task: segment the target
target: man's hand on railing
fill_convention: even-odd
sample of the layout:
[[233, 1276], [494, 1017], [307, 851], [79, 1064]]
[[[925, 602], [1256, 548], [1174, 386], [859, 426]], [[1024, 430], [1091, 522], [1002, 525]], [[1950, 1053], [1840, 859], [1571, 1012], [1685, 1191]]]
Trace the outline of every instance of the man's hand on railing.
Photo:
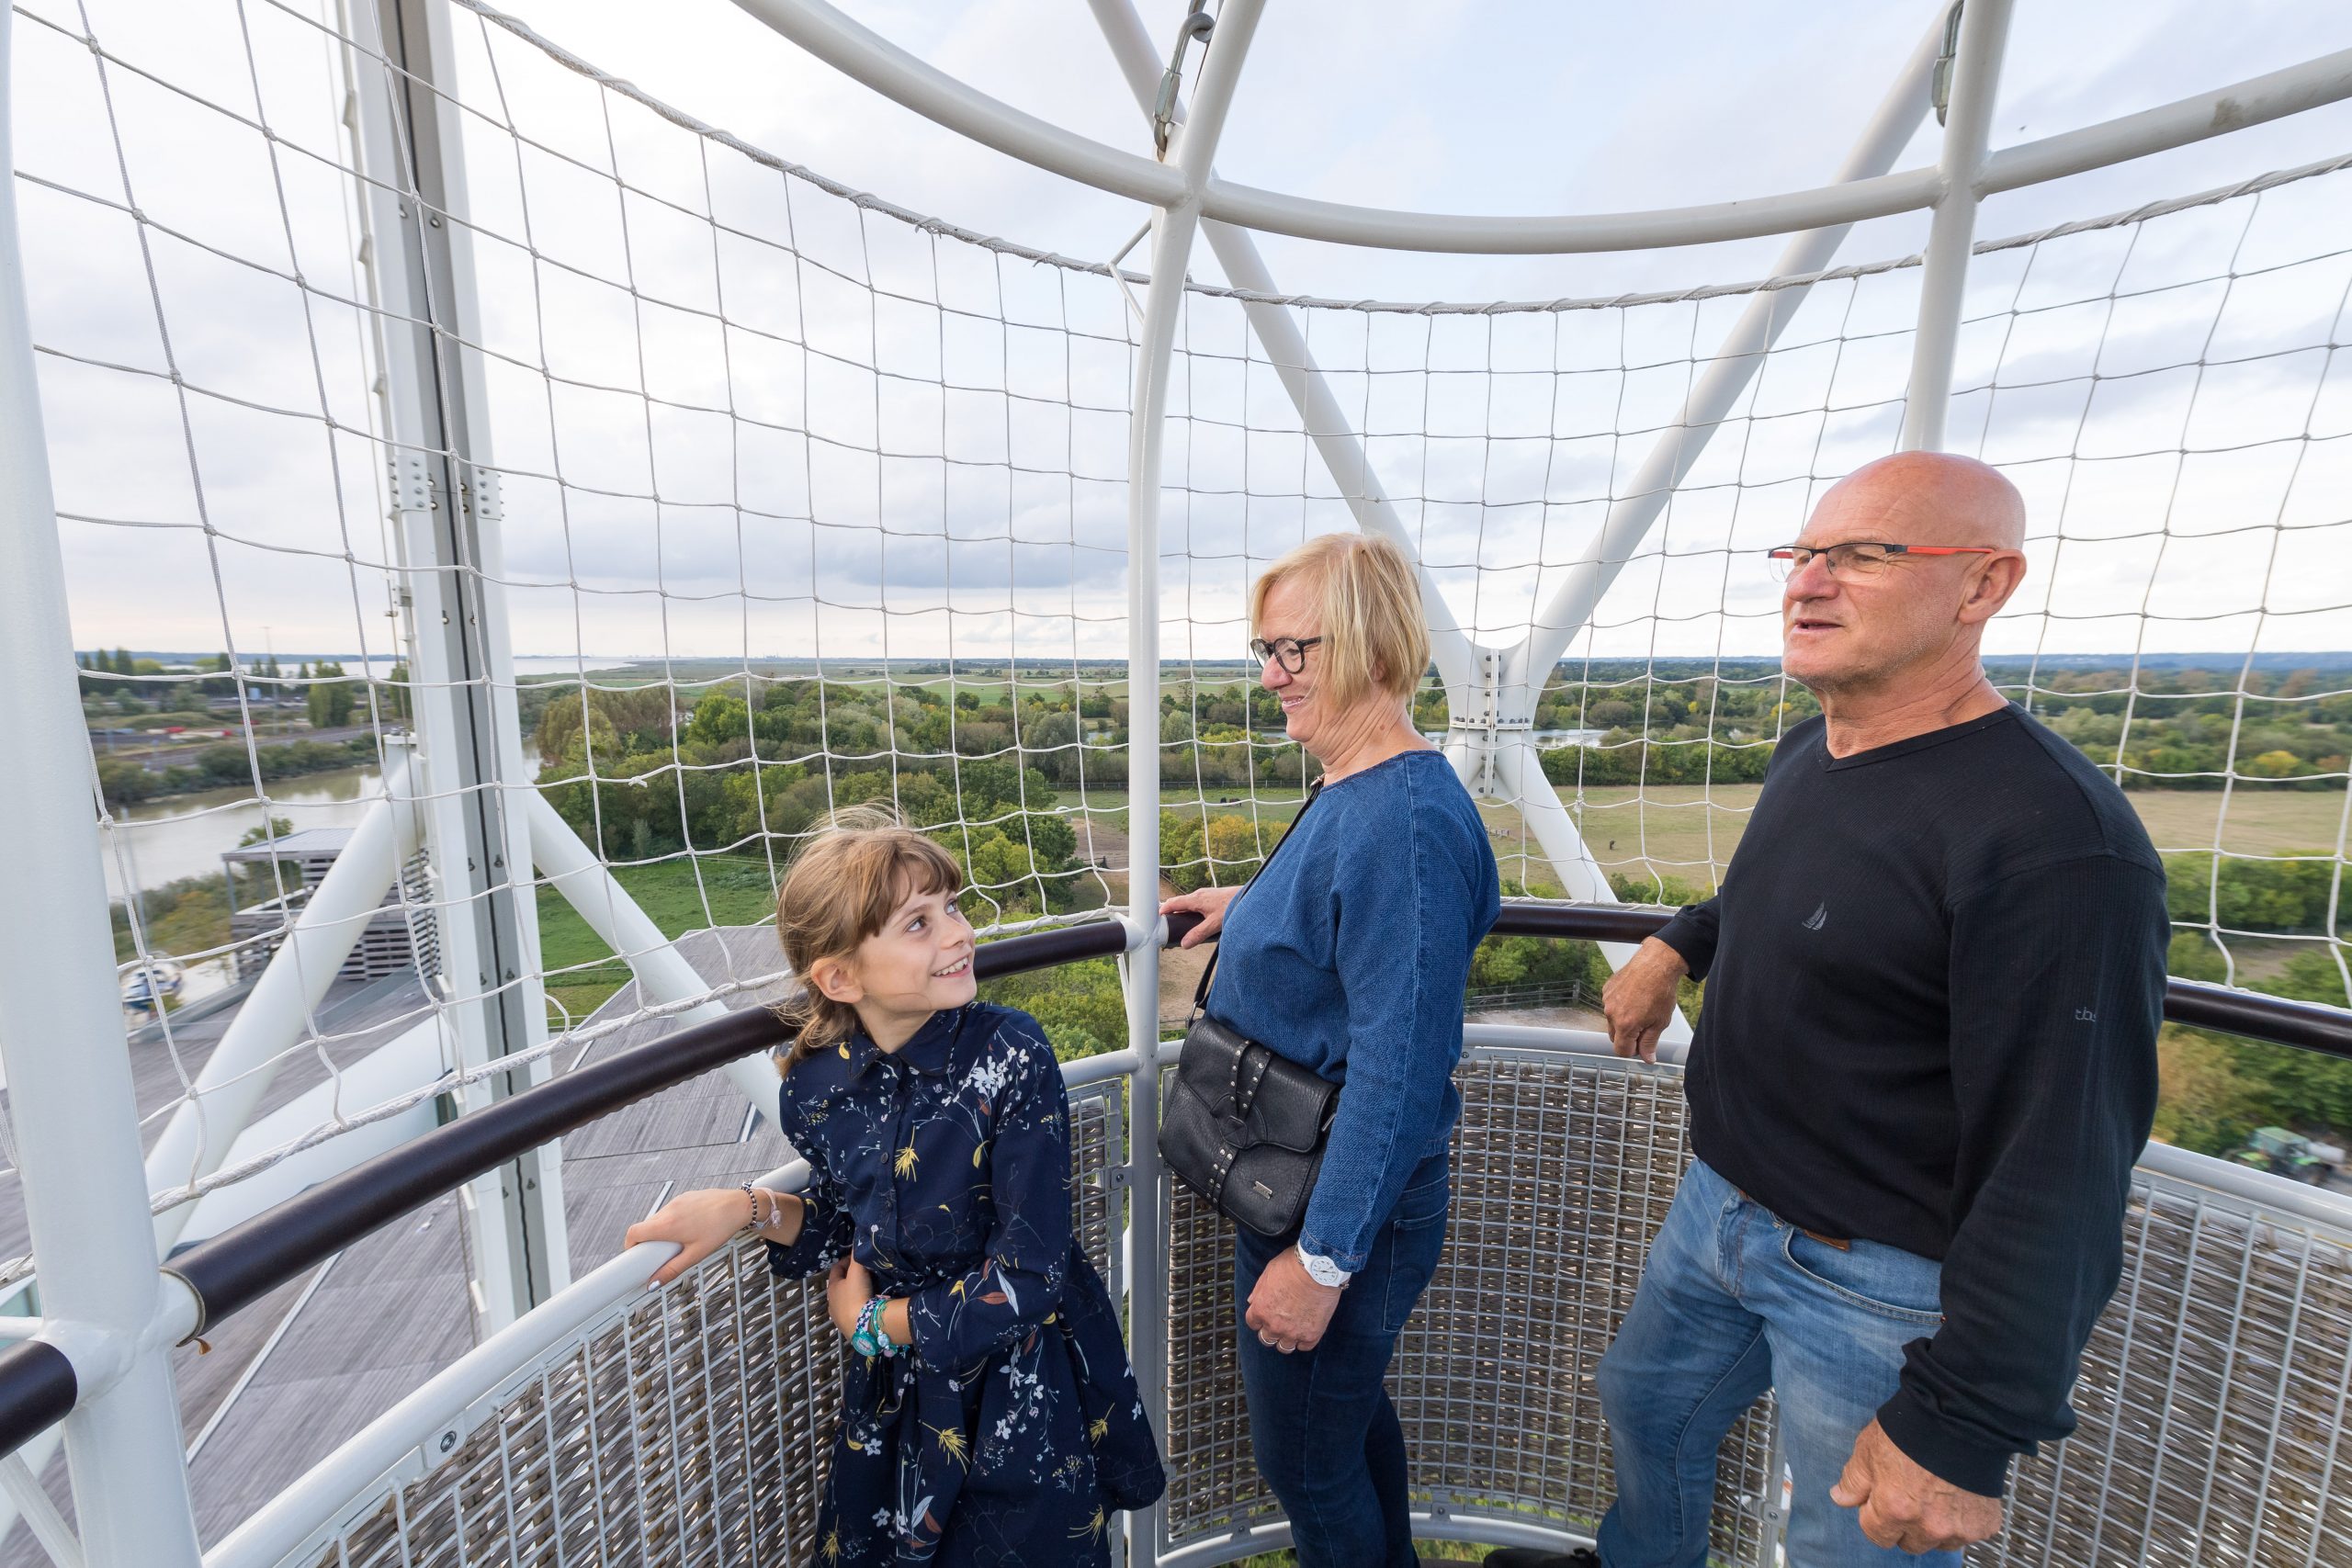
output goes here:
[[1645, 1062], [1655, 1062], [1657, 1043], [1676, 1007], [1678, 981], [1688, 973], [1688, 964], [1675, 949], [1654, 937], [1645, 940], [1631, 959], [1609, 979], [1603, 989], [1602, 1001], [1612, 1048], [1619, 1056], [1637, 1056]]
[[724, 1247], [731, 1237], [751, 1224], [763, 1238], [788, 1247], [797, 1239], [805, 1210], [798, 1196], [758, 1189], [749, 1197], [741, 1188], [693, 1190], [674, 1197], [653, 1214], [629, 1227], [624, 1237], [624, 1249], [650, 1240], [678, 1243], [682, 1250], [651, 1277], [651, 1286], [666, 1284]]
[[1183, 948], [1192, 948], [1215, 939], [1220, 931], [1227, 906], [1240, 890], [1238, 886], [1202, 888], [1164, 900], [1159, 909], [1162, 917], [1182, 913], [1194, 913], [1202, 917], [1198, 924], [1184, 935], [1178, 945]]

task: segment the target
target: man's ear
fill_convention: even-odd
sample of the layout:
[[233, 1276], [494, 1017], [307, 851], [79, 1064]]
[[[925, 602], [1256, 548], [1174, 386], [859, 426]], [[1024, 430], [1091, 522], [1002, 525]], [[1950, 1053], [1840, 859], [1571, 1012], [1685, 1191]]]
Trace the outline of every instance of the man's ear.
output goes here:
[[811, 966], [808, 976], [808, 983], [828, 999], [844, 1005], [854, 1005], [863, 998], [863, 988], [852, 967], [839, 959], [829, 957], [817, 960]]
[[1963, 624], [1983, 624], [1999, 612], [2018, 587], [2027, 570], [2027, 558], [2021, 551], [2005, 550], [1985, 558], [1985, 565], [1973, 576], [1967, 595], [1960, 607], [1959, 617]]

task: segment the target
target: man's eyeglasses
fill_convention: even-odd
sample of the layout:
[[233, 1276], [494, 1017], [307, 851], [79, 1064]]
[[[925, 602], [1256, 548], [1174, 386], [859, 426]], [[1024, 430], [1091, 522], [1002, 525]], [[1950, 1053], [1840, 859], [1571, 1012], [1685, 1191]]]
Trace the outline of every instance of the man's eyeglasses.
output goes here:
[[1262, 665], [1270, 660], [1278, 662], [1284, 671], [1295, 675], [1304, 670], [1306, 650], [1324, 643], [1325, 637], [1317, 636], [1304, 638], [1283, 637], [1271, 640], [1260, 638], [1250, 641], [1249, 649], [1254, 660]]
[[1944, 556], [1998, 553], [1994, 547], [1909, 545], [1855, 540], [1819, 547], [1791, 544], [1768, 550], [1768, 568], [1776, 580], [1784, 581], [1802, 570], [1816, 557], [1822, 558], [1832, 579], [1845, 582], [1867, 581], [1881, 575], [1894, 560], [1902, 556]]

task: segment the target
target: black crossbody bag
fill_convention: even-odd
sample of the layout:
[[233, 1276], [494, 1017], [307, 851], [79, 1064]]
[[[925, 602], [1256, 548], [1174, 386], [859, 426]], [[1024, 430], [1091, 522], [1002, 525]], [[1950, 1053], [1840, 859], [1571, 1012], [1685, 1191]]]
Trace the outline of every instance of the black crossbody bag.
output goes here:
[[[1282, 1238], [1298, 1231], [1320, 1168], [1342, 1087], [1285, 1058], [1207, 1014], [1204, 1007], [1216, 964], [1213, 954], [1199, 981], [1182, 1052], [1161, 1113], [1159, 1152], [1175, 1177], [1238, 1224], [1268, 1238]], [[1260, 868], [1260, 875], [1288, 841], [1322, 788], [1318, 780], [1286, 834]]]

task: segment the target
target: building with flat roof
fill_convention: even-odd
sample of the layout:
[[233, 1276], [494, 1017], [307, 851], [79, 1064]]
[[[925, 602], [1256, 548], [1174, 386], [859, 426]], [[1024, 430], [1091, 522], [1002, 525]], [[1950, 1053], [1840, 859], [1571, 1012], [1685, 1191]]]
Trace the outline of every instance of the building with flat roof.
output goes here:
[[[313, 893], [353, 836], [349, 828], [309, 829], [222, 853], [232, 905], [231, 924], [239, 979], [256, 977], [283, 942], [284, 931]], [[340, 980], [371, 981], [412, 966], [427, 976], [437, 972], [437, 930], [430, 901], [424, 861], [421, 852], [404, 864], [399, 884], [390, 891], [336, 974]], [[249, 889], [265, 895], [250, 905], [240, 902]], [[273, 860], [282, 869], [274, 878], [267, 868]]]

